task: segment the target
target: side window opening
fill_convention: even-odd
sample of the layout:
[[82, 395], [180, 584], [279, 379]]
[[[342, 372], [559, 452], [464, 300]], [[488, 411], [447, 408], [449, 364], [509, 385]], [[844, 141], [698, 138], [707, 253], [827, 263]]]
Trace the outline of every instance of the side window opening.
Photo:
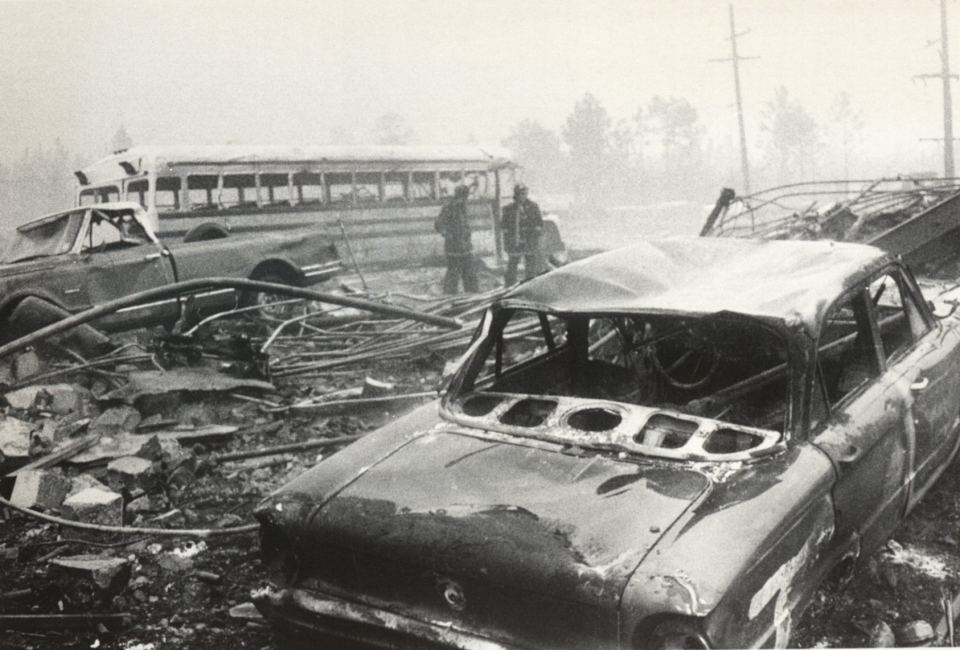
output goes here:
[[127, 183], [127, 187], [126, 200], [139, 203], [143, 208], [147, 208], [148, 180], [142, 179]]
[[352, 203], [353, 195], [353, 179], [351, 173], [343, 172], [332, 172], [325, 174], [326, 185], [330, 201], [334, 203], [346, 204], [348, 205]]
[[169, 176], [167, 177], [158, 177], [156, 181], [155, 201], [155, 205], [158, 212], [166, 212], [179, 211], [181, 208], [180, 200], [181, 184], [181, 178], [176, 176]]
[[858, 291], [845, 299], [828, 317], [822, 327], [818, 349], [818, 378], [828, 406], [832, 407], [849, 394], [880, 374], [880, 362], [875, 342], [873, 325], [870, 316], [870, 295], [865, 291]]
[[295, 196], [293, 197], [298, 204], [309, 203], [323, 203], [325, 199], [323, 183], [323, 176], [319, 173], [305, 171], [294, 174], [293, 180]]
[[886, 273], [871, 284], [870, 289], [871, 300], [875, 310], [885, 357], [889, 359], [909, 349], [929, 328], [912, 294], [904, 289], [901, 279], [891, 273]]
[[430, 172], [418, 171], [411, 174], [410, 200], [415, 201], [431, 201], [437, 199], [436, 176], [434, 172]]
[[282, 173], [262, 173], [260, 177], [261, 201], [264, 206], [287, 206], [291, 205], [291, 194], [288, 174]]
[[409, 175], [405, 172], [387, 172], [384, 176], [384, 195], [383, 200], [387, 202], [402, 202], [407, 199], [408, 193]]
[[254, 174], [225, 174], [223, 178], [223, 184], [219, 199], [220, 206], [224, 208], [235, 207], [252, 207], [257, 205], [257, 191]]
[[101, 187], [85, 189], [80, 193], [80, 205], [83, 206], [97, 204], [101, 203], [118, 201], [120, 196], [120, 192], [117, 186], [110, 185]]
[[441, 199], [451, 197], [453, 196], [455, 188], [465, 179], [461, 172], [457, 171], [455, 172], [441, 172], [439, 175], [439, 183], [440, 197]]
[[356, 199], [358, 203], [364, 203], [380, 201], [380, 178], [381, 174], [378, 172], [358, 172], [355, 176], [355, 189]]
[[217, 175], [208, 175], [188, 175], [187, 182], [188, 196], [192, 210], [209, 210], [217, 208], [216, 196], [219, 180]]

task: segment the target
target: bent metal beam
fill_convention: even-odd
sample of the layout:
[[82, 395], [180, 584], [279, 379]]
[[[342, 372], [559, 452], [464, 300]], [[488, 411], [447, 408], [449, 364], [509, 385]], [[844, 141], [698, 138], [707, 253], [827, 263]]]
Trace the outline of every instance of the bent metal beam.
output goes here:
[[453, 330], [461, 329], [462, 324], [459, 320], [363, 299], [287, 285], [233, 278], [206, 278], [182, 282], [137, 293], [104, 303], [42, 328], [0, 347], [0, 358], [21, 350], [39, 341], [123, 309], [142, 303], [186, 294], [212, 288], [229, 288], [241, 290], [266, 291], [288, 296], [365, 310], [389, 316], [405, 318]]

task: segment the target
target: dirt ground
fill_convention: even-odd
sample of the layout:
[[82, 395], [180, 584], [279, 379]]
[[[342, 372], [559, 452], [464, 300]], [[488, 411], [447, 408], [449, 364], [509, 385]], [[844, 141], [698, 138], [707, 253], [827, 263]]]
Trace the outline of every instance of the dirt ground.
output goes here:
[[[270, 629], [250, 610], [250, 592], [264, 583], [255, 533], [198, 540], [182, 537], [98, 535], [95, 539], [77, 540], [74, 532], [7, 510], [0, 518], [0, 549], [19, 549], [16, 558], [0, 553], [0, 614], [127, 614], [125, 624], [105, 620], [76, 629], [0, 630], [0, 650], [48, 650], [64, 648], [121, 648], [125, 650], [188, 648], [273, 650], [279, 647]], [[944, 615], [943, 597], [953, 598], [960, 583], [960, 467], [956, 462], [884, 548], [857, 570], [846, 588], [823, 587], [794, 629], [792, 647], [869, 647], [882, 622], [896, 633], [905, 625], [925, 620], [934, 628]], [[129, 525], [219, 529], [253, 522], [249, 513], [264, 496], [338, 448], [334, 447], [228, 462], [200, 463], [196, 480], [128, 513]], [[219, 454], [365, 433], [397, 416], [385, 410], [323, 416], [268, 412], [262, 404], [235, 397], [233, 393], [191, 393], [169, 402], [164, 415], [198, 424], [234, 425], [239, 430], [226, 440], [200, 443], [189, 449], [201, 461]], [[438, 386], [443, 365], [459, 354], [452, 350], [442, 354], [419, 352], [406, 359], [367, 362], [311, 379], [278, 380], [272, 400], [286, 404], [304, 395], [357, 388], [368, 377], [396, 385], [398, 394]], [[51, 559], [80, 554], [127, 559], [132, 569], [129, 581], [115, 594], [79, 587], [50, 570]], [[440, 271], [432, 269], [367, 279], [374, 289], [398, 282], [411, 294], [436, 294]], [[487, 275], [484, 288], [492, 288], [494, 279]], [[99, 380], [92, 374], [85, 382], [89, 385]], [[95, 476], [105, 470], [83, 469]]]

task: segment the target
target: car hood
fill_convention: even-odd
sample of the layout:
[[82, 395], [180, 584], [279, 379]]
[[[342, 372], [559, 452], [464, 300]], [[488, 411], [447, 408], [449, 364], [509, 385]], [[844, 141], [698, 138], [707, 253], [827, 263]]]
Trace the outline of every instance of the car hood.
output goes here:
[[[378, 563], [416, 568], [411, 575], [431, 574], [493, 585], [510, 593], [533, 592], [604, 608], [616, 608], [629, 577], [646, 554], [709, 485], [709, 479], [695, 470], [664, 462], [629, 462], [608, 456], [570, 454], [560, 445], [477, 436], [461, 430], [441, 428], [412, 440], [363, 472], [314, 514], [307, 537], [333, 547], [350, 550], [356, 562], [371, 566]], [[389, 597], [390, 587], [367, 575], [365, 591]]]

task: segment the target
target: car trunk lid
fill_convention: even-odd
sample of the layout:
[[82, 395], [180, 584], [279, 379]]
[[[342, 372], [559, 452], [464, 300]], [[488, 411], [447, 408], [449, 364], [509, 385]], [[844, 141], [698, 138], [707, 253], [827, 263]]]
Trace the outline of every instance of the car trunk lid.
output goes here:
[[520, 444], [451, 432], [437, 432], [418, 438], [368, 470], [325, 505], [310, 524], [310, 539], [320, 539], [322, 547], [310, 554], [319, 562], [314, 568], [322, 583], [375, 601], [402, 604], [426, 616], [449, 616], [481, 626], [510, 619], [529, 630], [532, 615], [551, 637], [563, 629], [566, 641], [577, 636], [575, 630], [615, 623], [615, 613], [621, 593], [634, 569], [665, 531], [709, 485], [704, 475], [675, 463], [634, 463], [600, 455], [588, 456], [565, 453], [561, 446], [527, 442]]

